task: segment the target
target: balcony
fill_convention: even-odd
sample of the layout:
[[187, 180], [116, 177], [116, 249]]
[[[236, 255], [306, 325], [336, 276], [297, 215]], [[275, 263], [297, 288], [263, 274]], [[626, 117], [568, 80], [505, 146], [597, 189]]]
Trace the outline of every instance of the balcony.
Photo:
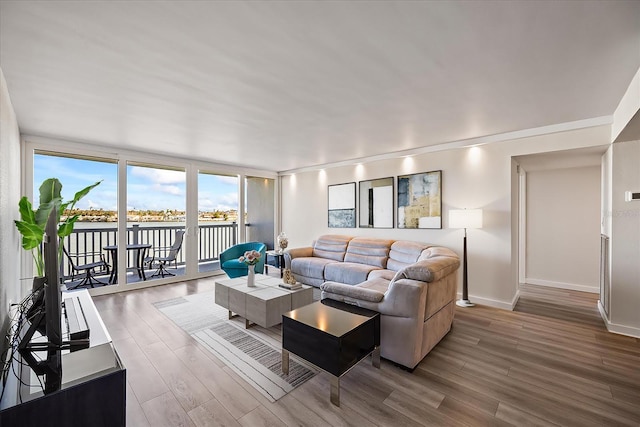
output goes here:
[[[116, 264], [111, 251], [104, 249], [106, 246], [117, 245], [117, 226], [109, 227], [107, 223], [96, 223], [94, 227], [77, 226], [73, 233], [65, 239], [63, 243], [68, 252], [74, 254], [79, 254], [78, 258], [74, 260], [77, 264], [88, 264], [99, 261], [101, 254], [111, 268]], [[200, 224], [198, 228], [198, 269], [201, 273], [219, 270], [219, 254], [231, 246], [237, 243], [238, 226], [235, 222], [219, 224]], [[175, 239], [176, 231], [185, 229], [183, 224], [154, 226], [136, 225], [127, 228], [127, 245], [146, 244], [151, 245], [149, 256], [153, 253], [154, 248], [170, 247]], [[127, 250], [127, 284], [143, 281], [136, 268], [138, 252], [134, 250]], [[83, 277], [76, 274], [72, 279], [72, 270], [66, 257], [61, 261], [60, 272], [61, 281], [68, 287], [73, 287], [82, 281]], [[185, 275], [186, 251], [184, 245], [177, 255], [176, 263], [171, 263], [168, 267], [169, 271], [177, 276]], [[106, 271], [96, 272], [95, 277], [100, 281], [111, 284], [109, 275]], [[156, 268], [152, 268], [146, 264], [142, 264], [147, 280], [151, 280]]]

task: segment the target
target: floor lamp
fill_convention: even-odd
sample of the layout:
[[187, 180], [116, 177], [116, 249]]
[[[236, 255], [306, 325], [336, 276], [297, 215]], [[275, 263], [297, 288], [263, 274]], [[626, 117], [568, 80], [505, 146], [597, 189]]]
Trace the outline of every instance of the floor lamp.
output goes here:
[[463, 279], [462, 298], [456, 302], [457, 305], [463, 307], [470, 307], [476, 305], [469, 301], [468, 294], [467, 248], [467, 228], [482, 228], [482, 223], [483, 217], [481, 209], [465, 209], [461, 210], [449, 210], [449, 228], [464, 228], [463, 251]]

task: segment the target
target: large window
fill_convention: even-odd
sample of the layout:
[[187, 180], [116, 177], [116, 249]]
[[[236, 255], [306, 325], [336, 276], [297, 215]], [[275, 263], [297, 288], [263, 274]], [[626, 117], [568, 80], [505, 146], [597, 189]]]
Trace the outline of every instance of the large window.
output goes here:
[[[39, 187], [47, 178], [57, 178], [62, 184], [62, 196], [64, 201], [71, 201], [77, 192], [86, 187], [100, 181], [99, 185], [93, 189], [75, 205], [74, 209], [65, 212], [64, 217], [78, 215], [73, 233], [63, 240], [64, 249], [60, 277], [68, 289], [78, 286], [101, 286], [115, 283], [115, 277], [111, 273], [112, 261], [106, 248], [117, 243], [117, 163], [112, 160], [76, 156], [72, 157], [48, 152], [36, 152], [33, 161], [33, 198], [34, 210], [39, 204]], [[81, 267], [96, 264], [89, 272], [93, 277], [87, 277], [87, 271]]]
[[[123, 151], [116, 153], [104, 147], [87, 150], [88, 145], [37, 138], [26, 142], [25, 170], [34, 173], [23, 177], [30, 188], [30, 197], [37, 206], [40, 185], [46, 178], [57, 177], [63, 184], [62, 195], [65, 200], [72, 200], [76, 192], [98, 181], [102, 182], [77, 204], [73, 212], [65, 212], [66, 216], [79, 215], [73, 233], [64, 239], [65, 253], [61, 262], [61, 278], [67, 287], [94, 288], [93, 295], [135, 287], [143, 287], [159, 280], [165, 283], [220, 273], [219, 254], [230, 246], [246, 240], [260, 240], [273, 248], [274, 228], [274, 174], [266, 178], [257, 176], [249, 177], [226, 166]], [[29, 261], [25, 255], [25, 273], [29, 272]]]

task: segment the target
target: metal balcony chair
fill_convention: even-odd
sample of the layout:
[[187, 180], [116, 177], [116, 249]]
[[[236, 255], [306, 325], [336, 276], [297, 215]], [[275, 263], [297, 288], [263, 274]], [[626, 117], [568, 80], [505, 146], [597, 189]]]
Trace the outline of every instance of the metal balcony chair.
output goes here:
[[230, 247], [221, 253], [219, 257], [221, 269], [231, 278], [246, 276], [248, 273], [248, 266], [237, 259], [247, 251], [252, 250], [259, 251], [261, 255], [260, 260], [254, 267], [256, 273], [263, 273], [266, 256], [266, 244], [259, 242], [248, 242], [235, 245]]
[[[105, 260], [104, 255], [100, 252], [69, 253], [66, 247], [63, 246], [63, 251], [67, 258], [71, 275], [71, 281], [73, 282], [77, 275], [85, 274], [83, 280], [79, 283], [67, 289], [74, 289], [83, 286], [89, 285], [93, 288], [95, 284], [104, 285], [108, 285], [108, 282], [103, 282], [96, 278], [96, 272], [98, 272], [102, 275], [109, 275], [110, 271], [109, 265]], [[90, 259], [94, 262], [86, 263], [87, 259]], [[85, 264], [80, 264], [81, 258]]]
[[[157, 269], [151, 277], [159, 276], [163, 277], [167, 276], [176, 276], [166, 269], [166, 265], [172, 262], [175, 264], [175, 268], [177, 269], [177, 257], [182, 245], [185, 232], [182, 230], [176, 232], [174, 241], [171, 246], [154, 248], [152, 256], [145, 258], [144, 263], [148, 264], [152, 269], [155, 262], [159, 263]], [[160, 254], [167, 254], [164, 256], [157, 256]]]

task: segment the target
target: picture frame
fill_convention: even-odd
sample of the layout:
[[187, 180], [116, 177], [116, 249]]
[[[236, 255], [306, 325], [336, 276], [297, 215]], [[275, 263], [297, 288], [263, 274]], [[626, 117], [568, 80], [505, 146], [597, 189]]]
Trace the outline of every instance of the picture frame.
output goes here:
[[348, 182], [350, 183], [337, 184], [328, 186], [328, 228], [356, 228], [356, 182]]
[[442, 229], [442, 170], [428, 172], [397, 176], [397, 227], [408, 229]]
[[394, 177], [381, 178], [368, 180], [359, 182], [359, 228], [394, 228]]

